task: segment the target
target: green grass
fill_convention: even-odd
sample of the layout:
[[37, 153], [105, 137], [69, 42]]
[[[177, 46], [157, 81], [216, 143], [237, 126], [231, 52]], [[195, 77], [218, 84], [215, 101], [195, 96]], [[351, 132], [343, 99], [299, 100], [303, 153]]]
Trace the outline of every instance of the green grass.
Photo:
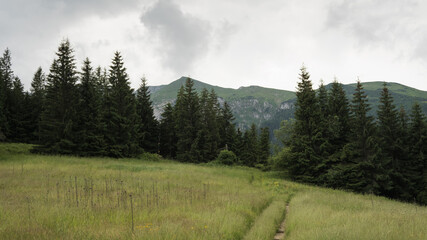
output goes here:
[[394, 239], [398, 240], [407, 239], [427, 239], [427, 208], [409, 204], [393, 201], [380, 197], [365, 195], [361, 195], [328, 189], [312, 188], [311, 189], [297, 195], [290, 201], [290, 208], [287, 220], [286, 235], [289, 240], [306, 239], [382, 239], [386, 240]]
[[[286, 234], [288, 239], [426, 239], [427, 208], [380, 198], [307, 186], [275, 178], [273, 173], [265, 173], [251, 168], [185, 164], [162, 159], [155, 155], [145, 155], [137, 159], [84, 158], [65, 156], [43, 156], [29, 153], [30, 145], [20, 144], [0, 144], [0, 239], [271, 239], [284, 216], [286, 202], [290, 200], [290, 209], [287, 218]], [[132, 232], [132, 208], [134, 229]]]
[[[141, 159], [84, 158], [64, 156], [41, 156], [27, 153], [26, 145], [0, 144], [0, 151], [2, 155], [0, 165], [0, 239], [25, 239], [29, 238], [44, 239], [180, 239], [241, 239], [249, 230], [257, 218], [272, 201], [285, 201], [284, 197], [291, 188], [284, 188], [282, 183], [277, 186], [277, 179], [267, 178], [261, 171], [240, 167], [204, 166], [189, 164], [182, 164], [165, 160], [149, 161]], [[134, 220], [134, 230], [132, 233], [132, 206]], [[132, 193], [132, 205], [130, 199]]]
[[268, 208], [265, 209], [262, 214], [258, 217], [253, 226], [244, 238], [246, 240], [254, 240], [269, 239], [273, 239], [276, 231], [279, 227], [281, 223], [285, 216], [286, 202], [282, 200], [278, 200], [271, 203]]

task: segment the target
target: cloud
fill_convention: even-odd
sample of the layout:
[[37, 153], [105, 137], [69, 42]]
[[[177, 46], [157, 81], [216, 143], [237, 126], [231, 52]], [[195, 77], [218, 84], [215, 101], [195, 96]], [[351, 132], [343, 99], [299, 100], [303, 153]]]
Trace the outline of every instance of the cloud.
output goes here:
[[210, 23], [185, 13], [181, 10], [180, 6], [170, 0], [159, 0], [155, 5], [141, 16], [141, 21], [158, 39], [160, 46], [158, 50], [161, 55], [164, 66], [180, 73], [190, 70], [195, 62], [209, 51], [209, 47], [212, 37], [212, 27]]
[[341, 1], [332, 3], [328, 11], [326, 24], [327, 28], [338, 29], [343, 29], [352, 35], [358, 42], [360, 47], [385, 45], [387, 47], [394, 47], [396, 43], [402, 40], [407, 40], [408, 34], [412, 31], [410, 23], [412, 19], [414, 11], [418, 6], [417, 2], [412, 0], [405, 1], [397, 0], [381, 1], [383, 0], [360, 0], [358, 1]]

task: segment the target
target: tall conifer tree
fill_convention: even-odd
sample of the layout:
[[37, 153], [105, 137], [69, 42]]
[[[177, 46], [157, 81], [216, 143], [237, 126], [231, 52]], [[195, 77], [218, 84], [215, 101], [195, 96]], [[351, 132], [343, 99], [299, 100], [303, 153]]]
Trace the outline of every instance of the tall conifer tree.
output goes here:
[[404, 134], [400, 130], [398, 113], [393, 103], [393, 99], [385, 82], [381, 93], [379, 109], [377, 113], [378, 119], [378, 134], [383, 155], [382, 160], [384, 167], [392, 181], [392, 187], [389, 192], [385, 193], [390, 197], [397, 198], [402, 195], [405, 188], [405, 184], [401, 172], [402, 158], [406, 155], [403, 146], [403, 141], [400, 137]]
[[320, 184], [324, 184], [327, 180], [327, 172], [330, 170], [331, 166], [329, 159], [333, 151], [333, 148], [330, 142], [333, 133], [330, 124], [330, 116], [328, 104], [328, 93], [324, 85], [322, 80], [317, 93], [318, 104], [320, 112], [319, 111], [318, 128], [318, 134], [316, 138], [320, 138], [318, 141], [320, 145], [319, 152], [321, 158], [317, 167], [318, 177], [317, 182]]
[[77, 75], [73, 50], [68, 40], [61, 41], [61, 43], [56, 54], [57, 56], [52, 63], [49, 74], [47, 79], [45, 108], [42, 114], [40, 125], [40, 141], [41, 145], [38, 149], [44, 152], [53, 153], [61, 153], [70, 154], [76, 152], [76, 134], [77, 124], [76, 117], [77, 115], [76, 108], [78, 101], [78, 93], [76, 83], [77, 79]]
[[90, 60], [86, 57], [81, 72], [79, 91], [80, 100], [78, 107], [78, 115], [79, 121], [78, 138], [79, 146], [78, 151], [80, 155], [88, 156], [103, 155], [104, 153], [105, 144], [103, 136], [103, 130], [101, 104], [101, 95], [97, 88], [97, 83]]
[[164, 110], [161, 116], [160, 125], [160, 154], [165, 157], [172, 158], [176, 158], [176, 146], [177, 140], [175, 126], [174, 109], [170, 103], [168, 103], [164, 108]]
[[110, 86], [106, 98], [106, 102], [109, 106], [106, 110], [106, 115], [104, 115], [106, 123], [106, 134], [107, 154], [113, 157], [125, 157], [134, 156], [140, 152], [140, 149], [137, 143], [136, 133], [137, 116], [135, 108], [135, 97], [133, 94], [133, 89], [131, 89], [130, 84], [124, 63], [120, 53], [119, 52], [115, 52], [110, 68], [108, 77]]
[[159, 138], [159, 134], [158, 123], [154, 115], [154, 111], [152, 106], [152, 102], [150, 98], [150, 93], [145, 77], [141, 78], [141, 84], [139, 89], [137, 90], [136, 103], [136, 112], [139, 117], [138, 130], [138, 141], [139, 145], [144, 151], [152, 153], [158, 153]]
[[41, 114], [44, 110], [45, 98], [46, 90], [45, 92], [46, 84], [46, 77], [41, 67], [39, 67], [35, 73], [33, 79], [31, 83], [30, 96], [31, 101], [30, 102], [31, 108], [30, 113], [31, 115], [29, 125], [29, 129], [31, 136], [29, 141], [37, 143], [41, 140], [39, 138], [40, 136], [40, 128]]
[[342, 150], [349, 140], [350, 131], [349, 122], [349, 103], [341, 83], [340, 83], [335, 79], [331, 86], [330, 92], [328, 95], [328, 125], [329, 131], [328, 140], [330, 144], [330, 155], [325, 160], [326, 167], [329, 171], [325, 177], [324, 181], [327, 186], [334, 187], [342, 187], [343, 183], [335, 178], [340, 176], [338, 173], [340, 172], [337, 168], [341, 162]]
[[385, 173], [381, 159], [381, 150], [377, 144], [376, 133], [376, 128], [374, 122], [374, 118], [368, 114], [370, 106], [362, 85], [360, 81], [358, 81], [353, 98], [351, 108], [351, 112], [350, 127], [352, 131], [350, 142], [344, 151], [345, 157], [342, 167], [343, 167], [345, 178], [346, 180], [344, 184], [348, 188], [358, 192], [371, 193], [379, 194], [389, 187], [389, 182], [388, 177]]
[[421, 109], [420, 105], [416, 102], [413, 106], [411, 114], [411, 120], [409, 126], [409, 132], [410, 136], [409, 143], [410, 149], [409, 147], [410, 158], [407, 160], [404, 175], [409, 182], [409, 188], [412, 196], [420, 203], [427, 204], [427, 192], [426, 188], [427, 186], [426, 182], [427, 152], [427, 131], [426, 118]]
[[11, 137], [10, 126], [9, 127], [10, 121], [10, 104], [12, 91], [13, 87], [13, 83], [14, 75], [12, 70], [11, 55], [10, 50], [6, 49], [4, 52], [2, 57], [0, 57], [0, 133], [0, 137], [5, 139]]
[[319, 149], [320, 145], [318, 140], [319, 136], [319, 128], [318, 123], [320, 116], [319, 106], [315, 91], [313, 90], [310, 76], [305, 67], [301, 67], [300, 80], [298, 83], [298, 88], [296, 93], [297, 99], [295, 106], [295, 118], [296, 120], [290, 148], [291, 148], [291, 156], [288, 164], [291, 177], [296, 180], [313, 183], [317, 181], [318, 173], [317, 167], [320, 163]]
[[259, 139], [259, 144], [258, 142], [259, 148], [259, 164], [267, 165], [267, 161], [270, 155], [270, 133], [268, 127], [264, 127], [266, 128], [261, 128], [261, 131]]
[[13, 81], [13, 85], [12, 90], [10, 97], [9, 109], [10, 117], [9, 121], [10, 131], [10, 139], [16, 142], [28, 142], [28, 136], [27, 131], [28, 119], [29, 115], [26, 106], [27, 101], [26, 100], [26, 95], [24, 92], [23, 86], [19, 78], [15, 77]]
[[175, 109], [176, 128], [177, 140], [178, 138], [177, 147], [177, 159], [181, 161], [188, 162], [198, 162], [200, 159], [200, 154], [198, 150], [199, 143], [197, 138], [200, 128], [200, 111], [199, 98], [197, 93], [194, 87], [194, 82], [191, 78], [187, 78], [185, 86], [181, 88], [178, 94]]
[[236, 128], [234, 122], [235, 119], [233, 115], [230, 107], [228, 103], [226, 102], [225, 101], [223, 106], [220, 110], [219, 117], [219, 135], [220, 140], [219, 147], [221, 148], [225, 148], [226, 146], [230, 149], [235, 152], [237, 150], [233, 147], [233, 143], [235, 136], [236, 132]]

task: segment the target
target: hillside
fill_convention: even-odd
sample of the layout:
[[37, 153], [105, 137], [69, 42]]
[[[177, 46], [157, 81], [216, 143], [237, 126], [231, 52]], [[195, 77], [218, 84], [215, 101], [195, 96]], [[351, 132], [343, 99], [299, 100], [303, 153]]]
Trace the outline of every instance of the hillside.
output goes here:
[[[108, 158], [84, 158], [68, 156], [38, 155], [29, 153], [30, 145], [1, 143], [0, 149], [0, 239], [207, 239], [240, 239], [251, 240], [272, 239], [281, 221], [286, 218], [285, 233], [287, 239], [427, 239], [427, 208], [371, 195], [362, 195], [300, 184], [278, 178], [275, 172], [263, 172], [256, 169], [236, 166], [232, 167], [204, 164], [205, 165], [185, 164], [163, 159], [156, 155], [145, 154], [137, 158], [118, 159]], [[289, 210], [285, 212], [287, 203]]]
[[[245, 128], [253, 122], [258, 125], [262, 125], [266, 121], [273, 119], [281, 110], [291, 110], [295, 97], [295, 93], [290, 91], [266, 88], [256, 86], [240, 87], [239, 89], [225, 88], [210, 85], [194, 79], [194, 87], [199, 93], [203, 88], [212, 89], [216, 92], [220, 99], [220, 103], [224, 101], [228, 102], [233, 112], [239, 127]], [[159, 117], [162, 111], [163, 106], [167, 103], [175, 101], [177, 93], [180, 87], [185, 84], [186, 77], [181, 77], [181, 78], [167, 85], [150, 87], [152, 94], [152, 99], [156, 117]]]
[[[296, 96], [295, 92], [269, 88], [265, 88], [257, 86], [241, 87], [237, 89], [228, 88], [224, 88], [207, 84], [194, 79], [194, 86], [196, 90], [200, 92], [203, 88], [214, 89], [220, 98], [220, 102], [227, 101], [230, 105], [235, 116], [237, 125], [242, 128], [247, 128], [252, 122], [260, 126], [267, 126], [272, 130], [278, 128], [281, 121], [293, 116], [293, 108]], [[395, 105], [398, 107], [403, 106], [409, 115], [413, 103], [417, 102], [421, 104], [423, 111], [427, 114], [427, 92], [416, 89], [397, 83], [388, 83], [388, 87], [394, 99]], [[152, 99], [156, 117], [160, 117], [163, 107], [166, 103], [175, 101], [177, 93], [180, 87], [185, 84], [186, 76], [181, 78], [167, 85], [149, 87], [152, 93]], [[383, 86], [383, 82], [367, 82], [363, 84], [365, 91], [372, 106], [371, 114], [375, 115], [379, 102], [380, 93]], [[351, 101], [356, 83], [344, 85], [349, 101]], [[329, 88], [330, 84], [325, 87]]]

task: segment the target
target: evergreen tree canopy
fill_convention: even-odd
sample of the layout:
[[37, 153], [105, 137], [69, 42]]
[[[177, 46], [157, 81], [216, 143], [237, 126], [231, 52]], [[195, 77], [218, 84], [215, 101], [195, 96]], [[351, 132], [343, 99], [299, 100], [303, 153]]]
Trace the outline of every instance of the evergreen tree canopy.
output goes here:
[[236, 133], [236, 128], [234, 122], [235, 119], [233, 115], [230, 107], [228, 103], [226, 102], [225, 101], [223, 106], [220, 110], [219, 117], [219, 128], [220, 142], [219, 147], [224, 148], [226, 147], [232, 149], [235, 153], [235, 149], [233, 149], [234, 136]]
[[113, 157], [125, 157], [134, 156], [140, 152], [140, 149], [137, 143], [136, 134], [137, 130], [136, 125], [138, 118], [135, 107], [135, 98], [133, 94], [133, 89], [131, 89], [128, 77], [121, 54], [119, 52], [115, 52], [110, 68], [108, 78], [110, 86], [106, 97], [109, 98], [105, 101], [109, 104], [106, 115], [106, 131], [107, 154]]
[[290, 147], [292, 155], [288, 164], [291, 177], [295, 180], [314, 183], [317, 179], [318, 175], [317, 165], [318, 166], [320, 162], [319, 152], [320, 144], [319, 140], [320, 136], [319, 131], [319, 125], [320, 113], [319, 106], [315, 91], [313, 90], [310, 76], [305, 67], [301, 67], [300, 80], [296, 93], [297, 99], [295, 106], [295, 121], [294, 130]]
[[420, 203], [427, 204], [427, 175], [426, 171], [427, 165], [427, 131], [426, 118], [421, 109], [420, 105], [417, 103], [415, 103], [412, 109], [411, 116], [411, 120], [409, 126], [410, 135], [409, 144], [409, 153], [410, 157], [405, 164], [406, 166], [404, 173], [405, 177], [409, 180], [410, 184], [409, 188], [410, 188], [411, 195], [415, 197]]
[[201, 115], [198, 95], [194, 87], [194, 83], [191, 78], [187, 78], [184, 88], [183, 86], [178, 93], [175, 108], [175, 113], [176, 125], [175, 127], [178, 141], [177, 144], [177, 156], [178, 160], [186, 162], [200, 162], [200, 154], [198, 148], [199, 145], [198, 140], [198, 136], [200, 128]]
[[338, 151], [348, 142], [348, 138], [350, 133], [349, 120], [349, 104], [344, 90], [341, 83], [340, 85], [335, 78], [335, 80], [332, 84], [330, 92], [328, 96], [328, 105], [329, 121], [329, 125], [332, 130], [333, 131], [329, 131], [333, 134], [329, 140], [331, 144], [335, 148], [334, 152]]
[[376, 134], [376, 130], [373, 117], [367, 114], [370, 109], [367, 97], [360, 81], [358, 81], [351, 105], [350, 126], [352, 132], [349, 145], [344, 149], [346, 156], [344, 173], [347, 179], [346, 184], [348, 188], [358, 192], [371, 193], [379, 194], [381, 191], [388, 190], [389, 184], [388, 176], [385, 174], [382, 161], [380, 148], [377, 143]]
[[63, 153], [70, 154], [76, 151], [76, 140], [77, 116], [76, 107], [78, 103], [78, 93], [76, 83], [77, 79], [77, 75], [73, 51], [68, 40], [61, 41], [61, 43], [56, 54], [57, 58], [55, 58], [51, 66], [47, 80], [46, 93], [45, 108], [42, 114], [40, 125], [40, 140], [41, 146], [38, 150], [51, 153]]
[[176, 146], [177, 140], [175, 126], [176, 126], [174, 116], [174, 110], [171, 104], [169, 102], [164, 108], [164, 110], [161, 116], [160, 127], [160, 154], [163, 156], [171, 158], [176, 158]]
[[145, 77], [141, 78], [141, 84], [139, 89], [137, 90], [136, 101], [136, 112], [139, 117], [138, 135], [138, 139], [139, 147], [148, 152], [154, 153], [158, 153], [158, 136], [159, 132], [158, 127], [158, 123], [154, 116], [154, 110], [153, 112], [152, 102], [150, 99], [150, 94]]
[[0, 57], [0, 132], [1, 138], [9, 138], [13, 135], [10, 131], [10, 117], [11, 119], [10, 112], [11, 107], [10, 105], [13, 86], [13, 82], [14, 76], [12, 69], [11, 56], [9, 49], [6, 49], [4, 52], [2, 57]]
[[402, 138], [404, 130], [400, 128], [399, 121], [399, 116], [396, 108], [393, 103], [393, 99], [385, 83], [381, 93], [379, 109], [377, 113], [378, 119], [378, 134], [383, 155], [382, 160], [385, 170], [390, 172], [388, 174], [393, 182], [390, 190], [387, 195], [395, 198], [400, 196], [404, 192], [405, 184], [401, 171], [402, 160], [407, 154], [404, 147], [404, 142]]
[[100, 92], [99, 92], [96, 80], [90, 60], [87, 57], [81, 70], [81, 75], [79, 89], [80, 100], [78, 106], [79, 128], [78, 132], [79, 154], [88, 156], [103, 155], [105, 146], [103, 135], [103, 128], [101, 107], [102, 101]]
[[30, 95], [30, 103], [31, 107], [30, 112], [30, 117], [29, 128], [28, 126], [30, 137], [30, 141], [38, 143], [39, 142], [40, 130], [39, 126], [41, 119], [41, 114], [44, 109], [46, 90], [46, 77], [41, 67], [39, 67], [35, 73], [31, 84]]
[[268, 128], [267, 127], [265, 128], [261, 128], [261, 133], [259, 139], [259, 164], [267, 165], [267, 161], [270, 155], [270, 133]]

